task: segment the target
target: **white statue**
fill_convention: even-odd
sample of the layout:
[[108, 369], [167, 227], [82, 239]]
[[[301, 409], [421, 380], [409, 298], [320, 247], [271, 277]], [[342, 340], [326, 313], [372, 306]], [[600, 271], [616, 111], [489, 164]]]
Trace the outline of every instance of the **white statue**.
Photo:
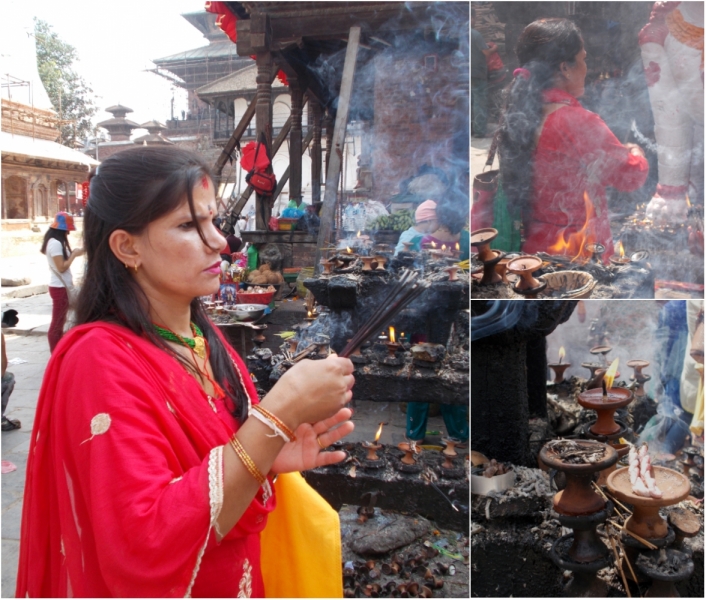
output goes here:
[[687, 196], [703, 195], [704, 159], [704, 2], [656, 2], [647, 25], [641, 31], [639, 37], [643, 62], [655, 124], [655, 135], [658, 147], [658, 187], [647, 207], [647, 217], [659, 224], [684, 223], [688, 212]]

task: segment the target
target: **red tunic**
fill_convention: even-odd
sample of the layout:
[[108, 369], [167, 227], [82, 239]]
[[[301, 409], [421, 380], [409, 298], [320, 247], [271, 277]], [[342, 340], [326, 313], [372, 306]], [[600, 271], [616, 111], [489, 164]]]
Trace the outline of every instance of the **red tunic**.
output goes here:
[[[210, 597], [265, 596], [260, 567], [260, 534], [275, 503], [263, 487], [234, 528], [217, 544], [214, 524], [222, 503], [223, 449], [238, 426], [222, 400], [211, 400], [191, 375], [173, 358], [123, 327], [99, 323], [73, 328], [61, 341], [48, 364], [39, 398], [30, 451], [23, 511], [17, 596], [90, 597], [146, 597], [194, 595]], [[257, 401], [256, 391], [240, 358], [233, 351], [232, 358], [252, 403]]]
[[582, 249], [587, 242], [599, 242], [606, 247], [605, 260], [614, 253], [605, 190], [606, 185], [622, 191], [633, 191], [644, 185], [648, 172], [648, 164], [645, 158], [633, 154], [622, 145], [599, 116], [583, 108], [575, 98], [562, 90], [552, 89], [544, 92], [544, 103], [566, 104], [546, 117], [534, 155], [534, 171], [530, 213], [523, 250], [527, 253], [544, 252], [574, 256], [584, 253]]

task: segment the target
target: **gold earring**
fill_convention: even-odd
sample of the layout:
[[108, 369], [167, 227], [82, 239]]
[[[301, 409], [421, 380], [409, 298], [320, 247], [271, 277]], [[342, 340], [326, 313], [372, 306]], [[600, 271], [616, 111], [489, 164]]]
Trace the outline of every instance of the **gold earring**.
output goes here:
[[128, 267], [127, 263], [124, 263], [125, 268], [128, 269]]
[[138, 265], [136, 263], [134, 266], [135, 273], [137, 273], [138, 269]]

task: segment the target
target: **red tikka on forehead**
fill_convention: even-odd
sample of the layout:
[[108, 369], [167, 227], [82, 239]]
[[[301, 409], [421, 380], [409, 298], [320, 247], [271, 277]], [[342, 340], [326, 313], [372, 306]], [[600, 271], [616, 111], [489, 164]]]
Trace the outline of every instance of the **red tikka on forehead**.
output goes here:
[[202, 187], [205, 189], [209, 189], [208, 178], [207, 176], [203, 176], [201, 181]]

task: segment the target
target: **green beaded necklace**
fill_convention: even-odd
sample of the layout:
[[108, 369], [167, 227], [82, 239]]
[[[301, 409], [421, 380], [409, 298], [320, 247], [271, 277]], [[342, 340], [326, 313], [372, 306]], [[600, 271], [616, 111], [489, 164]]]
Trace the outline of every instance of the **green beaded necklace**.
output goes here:
[[194, 338], [189, 338], [183, 337], [166, 328], [153, 324], [153, 327], [156, 333], [165, 340], [177, 343], [190, 348], [202, 359], [206, 359], [206, 346], [202, 331], [193, 321], [190, 324]]

